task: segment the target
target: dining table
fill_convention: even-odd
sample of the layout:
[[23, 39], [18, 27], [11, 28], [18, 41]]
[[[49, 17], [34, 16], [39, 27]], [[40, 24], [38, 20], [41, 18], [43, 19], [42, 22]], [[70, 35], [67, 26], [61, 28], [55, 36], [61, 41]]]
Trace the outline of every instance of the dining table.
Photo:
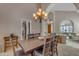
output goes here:
[[23, 48], [27, 55], [29, 54], [33, 55], [34, 50], [43, 46], [44, 44], [44, 39], [40, 39], [37, 38], [33, 39], [21, 40], [19, 42], [22, 48]]
[[45, 40], [44, 42], [45, 38], [48, 38], [46, 37], [40, 37], [38, 38], [33, 39], [21, 40], [19, 41], [20, 45], [21, 45], [27, 54], [28, 55], [29, 54], [33, 55], [34, 50], [38, 48], [43, 47]]

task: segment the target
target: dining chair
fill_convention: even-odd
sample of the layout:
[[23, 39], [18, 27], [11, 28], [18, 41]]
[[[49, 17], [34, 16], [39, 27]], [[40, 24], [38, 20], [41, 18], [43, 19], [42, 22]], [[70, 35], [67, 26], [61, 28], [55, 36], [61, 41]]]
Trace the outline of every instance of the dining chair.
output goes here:
[[12, 44], [13, 46], [12, 47], [14, 55], [15, 56], [26, 56], [26, 54], [24, 49], [18, 42], [19, 47], [18, 48], [16, 47]]
[[8, 36], [4, 37], [3, 36], [4, 42], [4, 52], [6, 52], [7, 48], [11, 47], [10, 46], [10, 37]]
[[11, 47], [11, 44], [10, 39], [12, 39], [12, 42], [14, 46], [19, 47], [17, 46], [18, 36], [13, 36], [15, 37], [10, 38], [10, 36], [6, 36], [5, 38], [4, 36], [4, 52], [6, 52], [7, 48]]
[[56, 38], [52, 40], [51, 44], [51, 48], [52, 56], [56, 54], [58, 57], [58, 48], [57, 50], [58, 40], [57, 42], [58, 38], [59, 37], [54, 37]]
[[12, 39], [12, 42], [14, 46], [18, 47], [18, 36], [14, 36], [10, 39]]
[[10, 47], [11, 49], [12, 47], [13, 55], [16, 56], [22, 56], [31, 55], [31, 51], [29, 51], [25, 52], [24, 48], [22, 46], [18, 41], [18, 36], [12, 36], [14, 37], [7, 36], [5, 37], [4, 38], [4, 51], [8, 50], [6, 49]]
[[11, 41], [12, 48], [14, 56], [31, 56], [31, 54], [32, 56], [31, 51], [27, 51], [26, 53], [23, 47], [19, 42], [17, 39], [17, 46], [18, 47], [15, 46], [16, 44], [14, 45], [13, 39], [14, 40], [18, 38], [16, 37], [14, 38], [12, 38]]
[[35, 56], [49, 56], [51, 52], [51, 39], [49, 38], [45, 38], [44, 41], [44, 46], [40, 48], [35, 50], [34, 52]]

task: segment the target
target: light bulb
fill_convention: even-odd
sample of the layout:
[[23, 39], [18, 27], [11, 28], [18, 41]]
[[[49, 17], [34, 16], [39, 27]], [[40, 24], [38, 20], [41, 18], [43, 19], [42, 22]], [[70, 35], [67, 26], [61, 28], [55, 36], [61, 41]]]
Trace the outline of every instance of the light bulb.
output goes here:
[[44, 15], [45, 13], [43, 10], [42, 14]]
[[38, 11], [41, 12], [42, 10], [40, 7]]
[[36, 17], [36, 15], [37, 14], [33, 13], [33, 17]]
[[36, 15], [41, 16], [41, 13], [39, 12], [36, 13], [38, 14]]
[[47, 13], [43, 14], [47, 17]]

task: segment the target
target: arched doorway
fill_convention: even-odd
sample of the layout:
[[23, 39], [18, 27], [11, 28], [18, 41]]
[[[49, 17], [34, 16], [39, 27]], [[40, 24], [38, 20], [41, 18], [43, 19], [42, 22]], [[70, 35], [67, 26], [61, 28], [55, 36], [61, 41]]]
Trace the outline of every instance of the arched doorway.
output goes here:
[[48, 25], [47, 29], [48, 27], [48, 31], [49, 35], [51, 33], [53, 33], [53, 24], [54, 26], [53, 22], [54, 20], [54, 16], [53, 12], [49, 12], [48, 17]]

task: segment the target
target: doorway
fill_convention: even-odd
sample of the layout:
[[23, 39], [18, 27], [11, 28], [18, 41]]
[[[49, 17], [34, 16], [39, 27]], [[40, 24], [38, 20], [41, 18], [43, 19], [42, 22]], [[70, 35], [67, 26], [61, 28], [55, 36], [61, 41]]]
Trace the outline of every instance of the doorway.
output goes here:
[[52, 33], [51, 32], [51, 24], [48, 24], [48, 34]]

